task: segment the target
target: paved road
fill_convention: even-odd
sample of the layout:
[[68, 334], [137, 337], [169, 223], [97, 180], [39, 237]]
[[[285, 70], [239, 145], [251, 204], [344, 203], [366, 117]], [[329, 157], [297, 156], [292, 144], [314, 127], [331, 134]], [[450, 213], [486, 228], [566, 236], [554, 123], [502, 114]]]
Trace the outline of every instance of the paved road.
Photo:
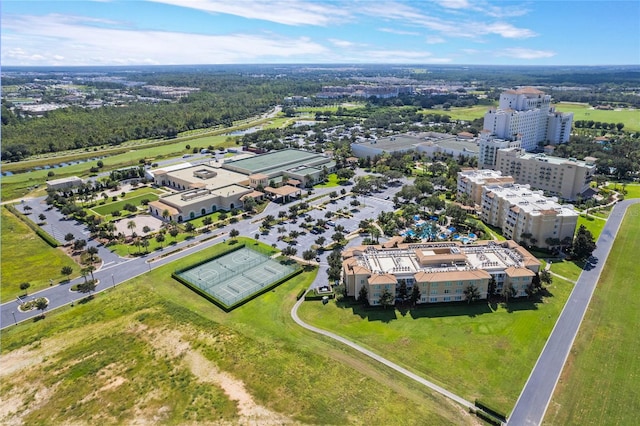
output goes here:
[[306, 323], [299, 318], [297, 311], [300, 305], [305, 301], [303, 297], [292, 307], [291, 315], [294, 321], [299, 325], [311, 331], [325, 336], [340, 342], [385, 365], [392, 369], [441, 394], [468, 408], [475, 408], [474, 404], [433, 383], [380, 356], [367, 349], [340, 336], [331, 332], [312, 326]]
[[578, 331], [619, 228], [627, 208], [631, 204], [640, 203], [639, 199], [623, 200], [615, 206], [597, 242], [597, 248], [593, 254], [594, 262], [591, 267], [582, 272], [541, 354], [537, 361], [508, 421], [509, 425], [519, 426], [532, 425], [539, 425], [542, 421], [565, 363]]
[[[232, 228], [238, 230], [240, 235], [252, 237], [259, 232], [260, 221], [268, 214], [277, 217], [279, 210], [287, 211], [293, 203], [282, 205], [270, 203], [263, 213], [213, 231], [208, 234], [199, 234], [194, 238], [146, 255], [134, 258], [124, 258], [120, 257], [96, 241], [89, 239], [89, 233], [84, 224], [71, 220], [66, 220], [56, 209], [48, 210], [43, 197], [35, 199], [25, 200], [24, 204], [16, 206], [20, 212], [24, 212], [24, 205], [28, 205], [32, 208], [30, 218], [37, 221], [39, 214], [46, 214], [46, 224], [42, 227], [59, 241], [64, 242], [64, 236], [68, 233], [72, 233], [76, 239], [86, 239], [88, 246], [98, 247], [98, 255], [103, 261], [102, 266], [93, 275], [99, 282], [95, 292], [103, 291], [157, 267], [214, 245], [224, 240]], [[67, 283], [56, 285], [35, 293], [31, 293], [25, 300], [31, 300], [37, 297], [46, 297], [49, 301], [48, 311], [87, 297], [85, 294], [69, 291], [70, 287], [83, 281], [80, 277]], [[344, 226], [351, 231], [355, 230], [360, 220], [376, 216], [381, 210], [393, 210], [392, 202], [372, 197], [366, 197], [366, 206], [355, 212], [353, 217], [335, 219], [336, 223]], [[22, 302], [17, 299], [3, 303], [0, 307], [0, 329], [11, 326], [17, 322], [28, 320], [39, 315], [40, 311], [19, 312], [18, 307]], [[280, 250], [288, 244], [278, 240], [278, 232], [273, 228], [269, 234], [260, 236], [260, 240], [268, 244], [275, 244]], [[298, 239], [298, 255], [310, 247], [317, 236], [312, 234], [304, 234]], [[351, 197], [343, 197], [329, 208], [334, 211], [345, 206], [349, 207]], [[333, 191], [340, 191], [341, 187], [315, 189], [313, 197], [328, 194]], [[300, 225], [305, 222], [299, 217], [295, 223], [286, 224], [287, 232], [295, 229], [302, 232]], [[313, 210], [309, 213], [315, 218], [324, 217], [325, 211]], [[334, 230], [330, 229], [323, 234], [329, 243]], [[318, 275], [324, 278], [323, 286], [327, 283], [326, 271]], [[321, 263], [326, 260], [326, 254], [322, 254]], [[316, 200], [310, 204], [318, 204], [324, 200]], [[220, 236], [204, 241], [213, 235]], [[174, 252], [171, 256], [161, 257]]]

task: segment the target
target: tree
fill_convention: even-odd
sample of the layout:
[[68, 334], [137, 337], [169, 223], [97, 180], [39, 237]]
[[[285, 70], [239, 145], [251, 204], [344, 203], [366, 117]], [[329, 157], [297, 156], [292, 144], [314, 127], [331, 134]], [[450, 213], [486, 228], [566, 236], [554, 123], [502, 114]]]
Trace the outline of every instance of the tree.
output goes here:
[[398, 296], [403, 302], [407, 299], [408, 295], [408, 289], [406, 284], [407, 283], [403, 281], [399, 284], [398, 289]]
[[410, 301], [412, 306], [415, 306], [420, 299], [421, 298], [421, 294], [418, 283], [414, 283], [411, 293], [410, 297]]
[[337, 170], [336, 174], [339, 179], [342, 180], [348, 180], [352, 178], [355, 174], [355, 172], [350, 168], [342, 168], [338, 170]]
[[76, 251], [80, 251], [84, 249], [87, 245], [87, 241], [83, 239], [79, 239], [81, 240], [75, 240], [74, 244], [73, 245], [73, 249]]
[[253, 212], [257, 204], [255, 199], [251, 197], [248, 196], [244, 199], [243, 204], [243, 208], [248, 212]]
[[311, 249], [303, 251], [302, 256], [305, 261], [309, 262], [315, 258], [317, 254], [315, 250]]
[[95, 255], [99, 252], [98, 248], [94, 246], [91, 246], [87, 248], [87, 254], [89, 254], [89, 260], [92, 262], [96, 261], [95, 260]]
[[329, 194], [329, 196], [332, 201], [338, 197], [338, 193], [335, 191], [331, 191]]
[[571, 250], [571, 255], [575, 258], [579, 260], [584, 260], [590, 257], [596, 248], [596, 244], [592, 234], [584, 225], [580, 225], [577, 233], [573, 241], [573, 244]]
[[461, 224], [465, 222], [467, 215], [466, 211], [458, 205], [453, 204], [449, 204], [446, 208], [445, 213], [447, 216], [451, 217], [452, 222], [455, 224]]
[[40, 221], [44, 221], [46, 220], [46, 216], [42, 213], [40, 213], [39, 216], [38, 215]]
[[150, 245], [150, 243], [148, 239], [146, 238], [142, 238], [142, 240], [140, 242], [141, 246], [144, 247], [145, 251], [145, 253], [148, 252], [148, 248]]
[[322, 236], [319, 236], [315, 241], [315, 243], [319, 246], [323, 247], [326, 241], [326, 238]]
[[71, 233], [67, 233], [64, 237], [65, 242], [69, 243], [75, 239], [74, 235]]
[[170, 213], [168, 209], [164, 209], [162, 212], [162, 217], [165, 221], [170, 217]]
[[131, 220], [127, 222], [127, 229], [131, 230], [133, 235], [133, 231], [137, 226], [135, 222], [136, 221]]
[[172, 227], [169, 231], [170, 236], [175, 239], [179, 233], [179, 231], [177, 227]]
[[546, 285], [550, 285], [551, 284], [553, 279], [551, 274], [548, 270], [544, 269], [543, 270], [539, 272], [539, 281], [544, 284]]
[[150, 227], [145, 225], [143, 228], [143, 232], [146, 233], [147, 233], [151, 232], [151, 228]]
[[487, 296], [488, 298], [495, 295], [496, 293], [497, 288], [497, 284], [494, 276], [492, 275], [488, 283], [487, 288]]
[[207, 227], [211, 225], [212, 223], [212, 218], [209, 216], [208, 216], [203, 219], [203, 225], [207, 226]]
[[229, 235], [232, 239], [234, 239], [239, 235], [239, 231], [235, 228], [230, 230]]
[[385, 288], [379, 299], [379, 304], [385, 308], [385, 309], [389, 306], [393, 306], [395, 299], [394, 295], [386, 288]]
[[159, 242], [161, 249], [163, 245], [164, 240], [165, 242], [165, 237], [162, 233], [158, 233], [155, 237], [156, 242]]
[[195, 231], [195, 227], [192, 222], [188, 222], [187, 224], [186, 222], [185, 228], [186, 232], [191, 233], [193, 233]]
[[26, 295], [27, 293], [28, 288], [32, 285], [28, 282], [24, 282], [19, 285], [21, 286], [19, 286], [22, 291], [26, 291], [25, 292]]
[[465, 300], [466, 300], [468, 304], [479, 299], [480, 297], [480, 293], [478, 289], [475, 285], [468, 285], [464, 290]]
[[63, 266], [61, 269], [61, 274], [65, 276], [67, 276], [67, 281], [69, 278], [69, 277], [73, 272], [73, 268], [70, 266]]
[[502, 290], [502, 294], [504, 298], [506, 303], [508, 303], [508, 302], [511, 297], [515, 297], [517, 293], [517, 290], [510, 283], [504, 285]]
[[41, 311], [41, 315], [44, 319], [44, 312], [48, 306], [48, 301], [45, 297], [41, 297], [35, 300], [35, 307], [39, 310]]
[[365, 305], [368, 305], [368, 291], [366, 287], [366, 286], [363, 285], [360, 289], [358, 296], [357, 301]]

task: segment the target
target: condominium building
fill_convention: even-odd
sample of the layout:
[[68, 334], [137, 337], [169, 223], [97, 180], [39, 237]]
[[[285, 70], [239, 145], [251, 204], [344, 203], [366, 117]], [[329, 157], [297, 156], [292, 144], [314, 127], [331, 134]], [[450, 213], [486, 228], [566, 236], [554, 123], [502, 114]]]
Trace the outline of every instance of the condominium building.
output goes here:
[[457, 192], [458, 196], [465, 194], [471, 197], [471, 198], [477, 206], [481, 204], [483, 188], [486, 185], [493, 185], [514, 184], [515, 182], [513, 177], [509, 176], [503, 176], [500, 171], [467, 169], [460, 172], [458, 172], [457, 185]]
[[533, 188], [543, 190], [548, 193], [567, 200], [574, 200], [581, 194], [587, 191], [596, 171], [596, 167], [592, 158], [587, 161], [581, 161], [574, 158], [565, 158], [555, 157], [544, 154], [532, 154], [516, 148], [498, 149], [494, 170], [513, 176], [516, 183], [529, 185]]
[[479, 148], [478, 167], [482, 169], [492, 169], [495, 167], [497, 156], [497, 152], [499, 149], [510, 148], [521, 148], [521, 141], [519, 137], [517, 137], [513, 140], [508, 140], [496, 138], [493, 136], [489, 130], [481, 130], [478, 140]]
[[419, 303], [423, 304], [461, 301], [465, 299], [464, 291], [469, 285], [477, 288], [481, 299], [486, 299], [489, 281], [494, 277], [498, 293], [508, 286], [515, 289], [518, 297], [526, 295], [525, 291], [540, 267], [540, 262], [526, 250], [513, 241], [506, 241], [499, 243], [491, 241], [480, 241], [473, 244], [464, 244], [457, 242], [442, 242], [411, 244], [397, 244], [391, 247], [385, 245], [361, 246], [350, 248], [343, 252], [343, 265], [342, 278], [348, 296], [360, 297], [362, 287], [366, 289], [368, 303], [375, 306], [380, 304], [380, 299], [385, 290], [398, 297], [400, 288], [406, 287], [407, 294], [411, 294], [414, 286], [418, 286], [420, 293]]
[[578, 218], [578, 214], [571, 205], [560, 205], [555, 197], [545, 197], [541, 191], [532, 190], [529, 185], [512, 184], [514, 185], [484, 185], [481, 204], [481, 218], [483, 222], [501, 228], [503, 234], [506, 238], [528, 243], [541, 247], [549, 247], [551, 240], [562, 240], [566, 238], [573, 238]]
[[555, 111], [555, 107], [550, 106], [551, 96], [539, 90], [529, 87], [524, 87], [517, 90], [507, 90], [501, 94], [498, 107], [489, 109], [484, 118], [484, 129], [489, 131], [497, 138], [509, 140], [521, 139], [522, 148], [528, 151], [536, 150], [539, 143], [559, 144], [568, 142], [570, 135], [573, 118], [573, 113], [563, 113]]

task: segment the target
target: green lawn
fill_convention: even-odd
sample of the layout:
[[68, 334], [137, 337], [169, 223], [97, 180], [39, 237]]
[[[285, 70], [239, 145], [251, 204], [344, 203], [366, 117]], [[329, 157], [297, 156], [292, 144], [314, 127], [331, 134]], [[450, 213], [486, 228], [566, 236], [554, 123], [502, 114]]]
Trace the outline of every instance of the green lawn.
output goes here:
[[123, 210], [125, 204], [131, 204], [137, 207], [142, 206], [142, 200], [154, 201], [160, 198], [155, 194], [153, 189], [146, 187], [147, 191], [143, 191], [139, 194], [134, 196], [125, 196], [125, 198], [120, 200], [102, 205], [98, 205], [91, 208], [91, 210], [101, 216], [106, 216], [115, 211], [119, 211]]
[[395, 309], [364, 309], [358, 305], [352, 306], [333, 301], [326, 305], [310, 302], [304, 303], [299, 311], [301, 318], [313, 325], [333, 332], [354, 341], [471, 401], [477, 398], [506, 413], [510, 412], [554, 325], [572, 289], [571, 283], [555, 278], [550, 290], [553, 295], [541, 303], [533, 303], [526, 300], [510, 303], [509, 309], [496, 305], [493, 310], [487, 304], [422, 307], [408, 312]]
[[[256, 403], [285, 417], [278, 424], [290, 421], [309, 424], [376, 425], [401, 424], [444, 425], [472, 424], [476, 420], [461, 408], [343, 346], [302, 329], [291, 320], [290, 311], [298, 291], [308, 286], [315, 276], [315, 270], [308, 271], [229, 313], [225, 313], [169, 277], [170, 273], [177, 268], [210, 256], [217, 251], [215, 247], [157, 269], [97, 296], [92, 301], [49, 313], [44, 320], [26, 323], [3, 332], [2, 361], [8, 372], [0, 385], [0, 398], [16, 407], [17, 415], [0, 414], [0, 422], [29, 424], [86, 422], [124, 424], [136, 422], [171, 424], [197, 423], [260, 424], [253, 419], [243, 418], [236, 405], [223, 391], [235, 394], [238, 389], [216, 375], [217, 368], [243, 385]], [[39, 399], [38, 405], [33, 403], [36, 392]]]
[[327, 178], [327, 182], [320, 184], [314, 186], [314, 188], [325, 188], [336, 187], [340, 186], [338, 178], [336, 174], [332, 173], [333, 174], [329, 174]]
[[584, 215], [580, 214], [577, 221], [576, 232], [580, 225], [584, 225], [592, 234], [595, 240], [597, 240], [604, 227], [607, 221], [599, 218], [585, 217]]
[[465, 107], [453, 107], [448, 110], [424, 109], [419, 112], [426, 115], [429, 114], [436, 114], [447, 115], [451, 117], [451, 119], [457, 120], [472, 121], [479, 118], [483, 118], [485, 114], [490, 107], [486, 105], [475, 105], [477, 106]]
[[[625, 198], [640, 198], [640, 184], [625, 184], [624, 188], [626, 192]], [[612, 183], [607, 186], [607, 188], [615, 190], [621, 192], [623, 188], [623, 183]]]
[[568, 359], [545, 418], [545, 425], [630, 425], [637, 424], [637, 416], [640, 410], [640, 336], [636, 327], [640, 322], [640, 287], [637, 280], [640, 275], [640, 265], [633, 254], [640, 250], [640, 223], [637, 219], [640, 214], [640, 205], [631, 206], [618, 234]]
[[52, 248], [33, 232], [28, 226], [18, 219], [5, 208], [1, 208], [1, 229], [0, 242], [1, 252], [0, 261], [1, 299], [3, 303], [25, 293], [18, 286], [24, 282], [28, 282], [32, 285], [28, 290], [29, 294], [49, 286], [49, 280], [53, 279], [55, 284], [66, 277], [61, 274], [61, 267], [70, 265], [74, 270], [73, 277], [78, 275], [80, 267], [60, 249]]
[[564, 112], [574, 112], [574, 122], [580, 120], [590, 120], [611, 123], [617, 123], [621, 122], [625, 124], [624, 130], [629, 131], [640, 131], [640, 111], [625, 109], [619, 111], [611, 110], [599, 110], [593, 109], [589, 104], [577, 103], [561, 103], [556, 104], [557, 111]]
[[552, 272], [560, 275], [569, 279], [576, 282], [582, 272], [582, 269], [584, 265], [583, 262], [578, 262], [563, 260], [553, 260], [550, 268]]

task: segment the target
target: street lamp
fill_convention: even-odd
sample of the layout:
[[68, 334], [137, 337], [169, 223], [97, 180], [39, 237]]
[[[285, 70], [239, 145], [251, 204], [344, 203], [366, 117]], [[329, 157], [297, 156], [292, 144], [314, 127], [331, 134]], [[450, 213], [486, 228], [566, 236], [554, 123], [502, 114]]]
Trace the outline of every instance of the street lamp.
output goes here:
[[112, 283], [113, 287], [115, 287], [114, 275], [112, 274], [111, 273]]
[[15, 316], [15, 312], [13, 310], [12, 313], [14, 320], [14, 321], [17, 326], [17, 321]]

